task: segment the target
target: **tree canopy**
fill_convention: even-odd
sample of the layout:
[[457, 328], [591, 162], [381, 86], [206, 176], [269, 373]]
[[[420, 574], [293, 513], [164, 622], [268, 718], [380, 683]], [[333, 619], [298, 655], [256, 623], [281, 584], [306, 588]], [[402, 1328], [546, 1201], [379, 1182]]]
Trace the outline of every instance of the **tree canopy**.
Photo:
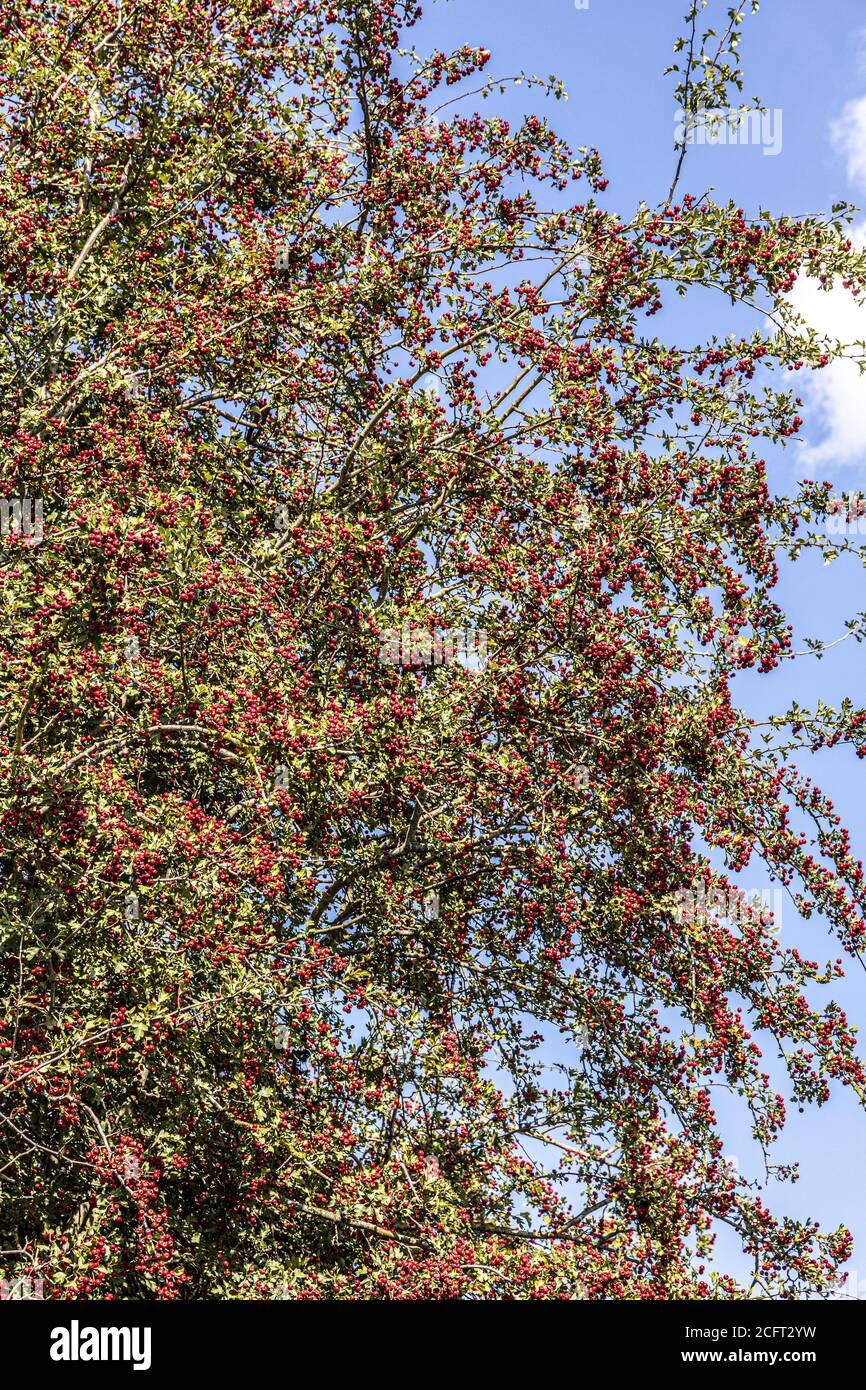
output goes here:
[[[806, 482], [787, 499], [769, 490], [765, 454], [801, 428], [790, 371], [825, 364], [838, 352], [795, 316], [788, 297], [798, 275], [866, 287], [841, 205], [828, 216], [753, 214], [689, 188], [686, 137], [672, 153], [670, 193], [614, 214], [596, 150], [571, 151], [539, 115], [502, 119], [488, 51], [416, 53], [415, 0], [0, 0], [0, 430], [4, 513], [0, 813], [0, 1274], [43, 1279], [47, 1298], [781, 1298], [830, 1289], [851, 1238], [778, 1214], [725, 1159], [715, 1099], [721, 1086], [735, 1096], [769, 1165], [789, 1107], [822, 1104], [836, 1084], [865, 1095], [855, 1036], [831, 989], [864, 937], [862, 868], [832, 805], [796, 762], [801, 751], [845, 741], [864, 751], [864, 713], [854, 705], [783, 711], [760, 731], [731, 693], [738, 671], [770, 672], [793, 656], [789, 622], [773, 596], [781, 568], [816, 546], [832, 557], [850, 543], [826, 532], [830, 485]], [[692, 5], [675, 59], [676, 99], [688, 116], [740, 100], [739, 34], [748, 6]], [[837, 934], [839, 959], [813, 962], [777, 936], [760, 905], [738, 900], [734, 876], [752, 865]], [[654, 336], [657, 312], [694, 293], [750, 313], [750, 329], [687, 344]], [[712, 1241], [727, 1225], [749, 1255], [750, 1279], [719, 1267]]]

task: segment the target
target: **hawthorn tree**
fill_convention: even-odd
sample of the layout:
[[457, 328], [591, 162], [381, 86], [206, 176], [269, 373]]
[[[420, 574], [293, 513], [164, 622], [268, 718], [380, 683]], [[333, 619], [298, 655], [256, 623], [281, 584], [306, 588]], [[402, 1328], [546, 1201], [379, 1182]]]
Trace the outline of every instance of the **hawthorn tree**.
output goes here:
[[[797, 765], [799, 750], [864, 739], [862, 710], [790, 710], [759, 731], [731, 695], [737, 671], [769, 672], [792, 655], [791, 630], [772, 595], [781, 566], [818, 545], [831, 559], [850, 542], [826, 537], [829, 484], [804, 483], [794, 498], [771, 496], [762, 455], [801, 426], [787, 371], [825, 364], [837, 351], [796, 319], [786, 297], [799, 275], [864, 289], [866, 264], [847, 239], [844, 207], [828, 218], [757, 214], [688, 193], [687, 139], [672, 154], [673, 185], [623, 217], [608, 210], [599, 154], [570, 151], [543, 120], [472, 113], [478, 92], [497, 94], [487, 51], [414, 52], [415, 0], [3, 0], [0, 4], [0, 410], [3, 584], [0, 845], [0, 1267], [54, 1298], [734, 1298], [828, 1291], [851, 1238], [770, 1213], [757, 1189], [727, 1163], [714, 1109], [720, 1087], [736, 1097], [768, 1168], [789, 1106], [824, 1103], [834, 1082], [865, 1095], [853, 1029], [824, 992], [863, 940], [864, 877], [833, 807]], [[738, 99], [741, 5], [722, 13], [716, 35], [696, 2], [679, 45], [676, 99], [690, 118]], [[836, 932], [842, 955], [823, 967], [782, 942], [756, 905], [730, 910], [736, 872], [753, 866]], [[750, 328], [683, 347], [655, 337], [648, 319], [693, 289], [739, 308]], [[721, 1269], [712, 1246], [722, 1224], [740, 1237], [752, 1275]]]

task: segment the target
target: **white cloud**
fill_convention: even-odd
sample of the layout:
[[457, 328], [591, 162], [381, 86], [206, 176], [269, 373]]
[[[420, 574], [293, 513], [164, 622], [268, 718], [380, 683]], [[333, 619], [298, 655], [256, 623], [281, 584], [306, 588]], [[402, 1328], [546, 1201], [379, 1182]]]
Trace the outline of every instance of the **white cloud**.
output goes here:
[[[855, 464], [866, 460], [866, 375], [861, 374], [855, 362], [840, 360], [810, 374], [799, 390], [806, 404], [807, 424], [822, 426], [823, 436], [816, 442], [806, 442], [801, 453], [802, 460], [814, 463]], [[866, 305], [856, 302], [850, 293], [840, 285], [824, 292], [815, 280], [800, 275], [789, 297], [792, 306], [822, 336], [848, 344], [866, 340]], [[866, 245], [866, 222], [853, 229], [852, 240], [858, 245]], [[863, 115], [866, 122], [866, 98], [863, 99]], [[866, 174], [866, 145], [864, 145], [864, 174]]]
[[[866, 375], [861, 374], [856, 363], [844, 360], [831, 363], [827, 368], [811, 373], [800, 389], [812, 434], [820, 437], [804, 444], [801, 457], [810, 463], [855, 464], [866, 463]], [[828, 292], [822, 291], [816, 281], [800, 276], [790, 296], [793, 307], [823, 336], [847, 344], [866, 340], [866, 305], [856, 303], [850, 294], [839, 285]], [[845, 158], [848, 180], [854, 188], [866, 189], [866, 99], [866, 95], [847, 102], [838, 118], [829, 125], [832, 146]], [[866, 226], [865, 222], [853, 229], [851, 236], [857, 246], [866, 246]], [[866, 72], [866, 32], [865, 28], [858, 37], [862, 69]]]
[[836, 149], [845, 155], [848, 179], [852, 184], [866, 187], [866, 95], [848, 102], [843, 109], [841, 116], [831, 124], [830, 130], [832, 143]]

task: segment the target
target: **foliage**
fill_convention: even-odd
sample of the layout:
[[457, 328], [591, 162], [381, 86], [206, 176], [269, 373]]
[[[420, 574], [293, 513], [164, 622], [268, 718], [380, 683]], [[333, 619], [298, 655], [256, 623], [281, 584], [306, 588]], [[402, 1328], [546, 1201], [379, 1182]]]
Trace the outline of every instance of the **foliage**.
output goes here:
[[[57, 1298], [739, 1298], [751, 1290], [713, 1267], [712, 1237], [726, 1223], [754, 1258], [752, 1290], [781, 1296], [828, 1288], [850, 1239], [776, 1216], [724, 1158], [713, 1093], [725, 1086], [740, 1100], [768, 1164], [789, 1103], [821, 1105], [835, 1081], [863, 1096], [864, 1076], [844, 1014], [819, 991], [842, 973], [784, 945], [760, 914], [677, 913], [682, 888], [708, 893], [751, 864], [828, 922], [855, 959], [864, 933], [862, 872], [830, 804], [793, 763], [793, 745], [863, 740], [863, 712], [794, 709], [759, 732], [731, 696], [737, 671], [770, 672], [791, 655], [790, 629], [772, 594], [782, 560], [819, 545], [829, 488], [808, 483], [792, 500], [769, 495], [763, 453], [799, 430], [798, 403], [781, 371], [824, 363], [837, 352], [796, 321], [785, 297], [799, 274], [864, 287], [866, 264], [846, 239], [845, 219], [758, 214], [681, 192], [626, 219], [606, 210], [599, 154], [569, 151], [542, 118], [468, 114], [464, 91], [496, 95], [485, 50], [423, 56], [402, 47], [419, 14], [412, 0], [3, 1], [0, 67], [0, 427], [4, 497], [41, 499], [45, 533], [4, 537], [0, 791], [3, 1027], [0, 1037], [2, 1256], [7, 1277], [39, 1277]], [[680, 101], [715, 106], [739, 84], [736, 10], [718, 44], [697, 34], [698, 5], [681, 48]], [[655, 337], [647, 321], [679, 294], [754, 309], [755, 330], [678, 346]], [[483, 633], [487, 658], [431, 660], [431, 633]], [[424, 638], [403, 665], [385, 657], [406, 626]]]

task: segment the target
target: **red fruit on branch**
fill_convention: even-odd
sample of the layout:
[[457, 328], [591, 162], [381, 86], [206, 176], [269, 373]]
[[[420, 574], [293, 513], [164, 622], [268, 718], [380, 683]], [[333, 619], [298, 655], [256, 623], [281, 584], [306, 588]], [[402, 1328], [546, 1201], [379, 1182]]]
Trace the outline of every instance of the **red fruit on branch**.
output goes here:
[[[818, 366], [830, 359], [806, 337], [755, 331], [685, 349], [658, 341], [644, 321], [692, 287], [777, 309], [798, 273], [864, 289], [862, 262], [829, 219], [772, 217], [682, 194], [623, 218], [598, 206], [607, 184], [595, 150], [576, 158], [537, 115], [511, 125], [450, 89], [486, 81], [487, 50], [397, 58], [418, 12], [412, 0], [319, 4], [314, 0], [158, 0], [118, 17], [116, 4], [0, 0], [0, 379], [1, 494], [41, 503], [39, 544], [4, 529], [0, 794], [0, 1212], [3, 1276], [40, 1279], [49, 1298], [726, 1298], [739, 1287], [711, 1258], [721, 1225], [738, 1233], [764, 1293], [829, 1289], [850, 1239], [774, 1215], [725, 1154], [711, 1088], [727, 1085], [767, 1156], [791, 1105], [821, 1104], [837, 1083], [863, 1096], [864, 1077], [844, 1013], [819, 993], [843, 968], [806, 961], [711, 861], [787, 888], [806, 913], [821, 912], [851, 955], [862, 938], [863, 873], [830, 802], [792, 765], [791, 748], [863, 739], [861, 710], [791, 711], [762, 742], [731, 693], [737, 670], [769, 671], [792, 656], [791, 631], [772, 594], [784, 558], [830, 541], [807, 530], [826, 514], [827, 489], [808, 483], [794, 500], [770, 496], [762, 451], [799, 429], [798, 401], [754, 383], [756, 365]], [[719, 63], [687, 88], [697, 107], [736, 69], [735, 21], [723, 20]]]

